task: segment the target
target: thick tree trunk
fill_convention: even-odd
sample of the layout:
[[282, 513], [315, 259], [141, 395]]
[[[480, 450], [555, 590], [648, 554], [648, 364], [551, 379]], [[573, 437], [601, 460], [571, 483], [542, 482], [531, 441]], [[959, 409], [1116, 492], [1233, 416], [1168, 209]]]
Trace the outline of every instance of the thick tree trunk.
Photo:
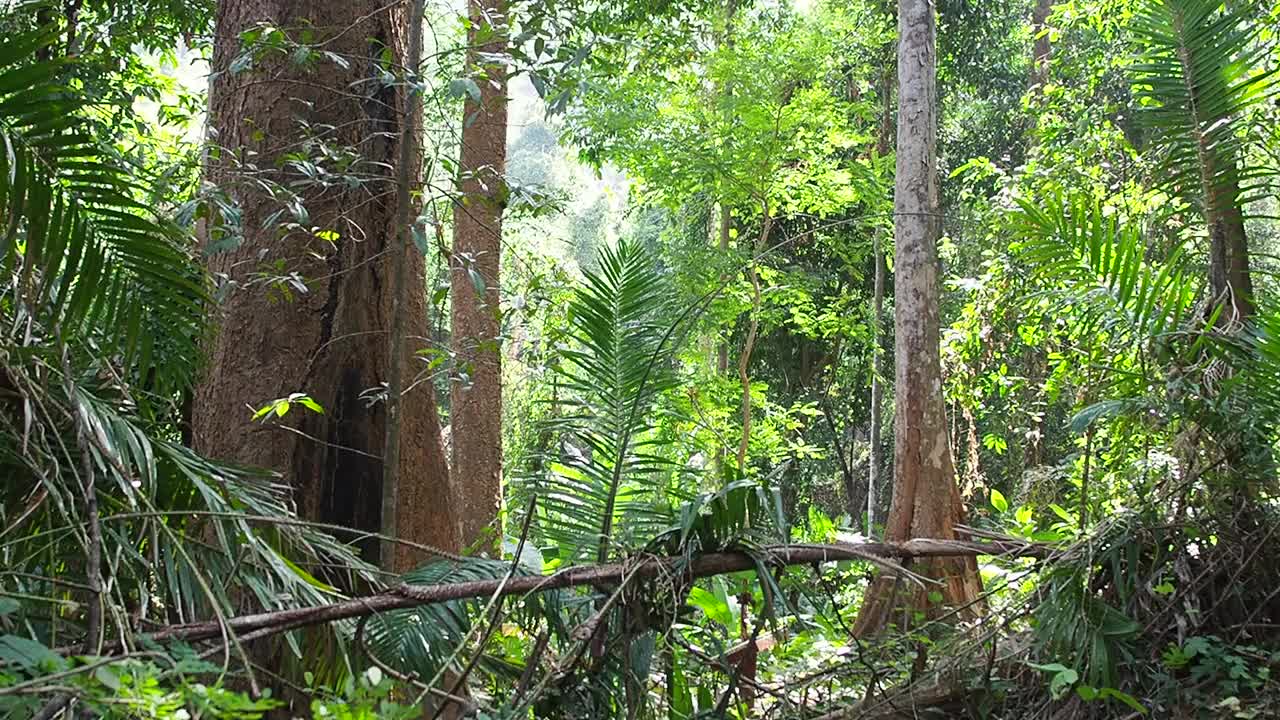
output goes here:
[[[939, 186], [935, 153], [937, 124], [935, 20], [930, 0], [899, 0], [899, 115], [897, 130], [895, 207], [895, 460], [892, 502], [884, 537], [890, 541], [923, 538], [952, 539], [962, 509], [951, 460], [941, 382], [939, 312], [939, 265], [936, 245], [939, 234]], [[869, 589], [854, 630], [862, 635], [879, 631], [899, 607], [924, 608], [928, 602], [923, 591], [897, 591], [892, 581], [881, 576]], [[942, 581], [943, 604], [962, 609], [961, 619], [974, 611], [970, 604], [980, 595], [980, 580], [973, 561], [936, 559], [925, 562], [924, 572]]]
[[470, 95], [465, 99], [460, 161], [460, 202], [455, 205], [451, 287], [452, 295], [452, 340], [456, 361], [463, 376], [452, 384], [450, 412], [455, 495], [464, 543], [470, 544], [482, 539], [495, 525], [502, 502], [502, 381], [500, 335], [500, 266], [507, 144], [507, 68], [481, 59], [506, 52], [506, 21], [504, 0], [470, 0], [472, 46], [468, 53], [468, 66], [480, 90], [478, 101]]
[[[405, 53], [406, 7], [370, 1], [292, 3], [284, 0], [222, 0], [218, 3], [209, 118], [219, 152], [211, 153], [206, 179], [227, 191], [243, 210], [243, 243], [209, 256], [209, 268], [226, 281], [206, 373], [193, 398], [193, 445], [210, 457], [278, 471], [293, 488], [303, 517], [376, 533], [382, 526], [381, 491], [385, 401], [368, 402], [366, 393], [387, 380], [391, 318], [390, 275], [387, 252], [396, 238], [396, 172], [400, 139], [406, 127], [401, 88], [380, 83], [379, 56], [388, 49], [397, 67]], [[399, 504], [395, 523], [402, 538], [453, 551], [459, 544], [432, 385], [423, 382], [403, 398]], [[279, 55], [266, 54], [254, 69], [235, 73], [230, 68], [241, 51], [239, 35], [259, 23], [269, 23], [298, 40], [305, 28], [347, 64], [301, 65]], [[285, 160], [288, 153], [309, 152], [321, 145], [353, 150], [360, 159], [345, 169], [317, 159], [326, 170], [358, 177], [358, 182], [310, 183]], [[253, 423], [250, 408], [293, 393], [308, 394], [323, 407], [323, 415], [298, 407], [269, 423]], [[422, 338], [428, 333], [424, 292], [409, 292], [405, 308], [407, 337]], [[305, 218], [262, 186], [264, 182], [296, 187]], [[423, 286], [424, 258], [411, 252], [407, 270], [413, 289]], [[391, 565], [403, 570], [427, 558], [402, 547]], [[291, 273], [305, 281], [305, 290], [262, 278]], [[361, 544], [368, 559], [378, 559], [379, 543], [366, 541]], [[408, 175], [416, 187], [421, 169], [413, 166]], [[406, 358], [418, 348], [408, 344]]]

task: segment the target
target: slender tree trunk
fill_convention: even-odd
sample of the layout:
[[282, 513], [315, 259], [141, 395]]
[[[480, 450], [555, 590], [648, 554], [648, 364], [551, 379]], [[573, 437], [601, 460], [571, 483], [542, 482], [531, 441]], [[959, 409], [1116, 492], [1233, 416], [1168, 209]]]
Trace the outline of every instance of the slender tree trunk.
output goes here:
[[[193, 397], [193, 446], [213, 458], [278, 471], [293, 488], [303, 517], [376, 533], [382, 523], [382, 456], [386, 417], [385, 397], [369, 403], [367, 392], [387, 381], [391, 353], [388, 336], [392, 315], [390, 249], [396, 238], [396, 173], [401, 139], [420, 123], [405, 123], [403, 89], [380, 81], [379, 57], [388, 50], [397, 66], [406, 53], [407, 7], [368, 0], [296, 3], [279, 0], [222, 0], [218, 2], [209, 118], [220, 151], [211, 153], [205, 179], [229, 191], [243, 212], [243, 242], [231, 250], [210, 247], [209, 269], [226, 280], [215, 320], [219, 332], [210, 342], [208, 370]], [[432, 385], [424, 382], [403, 396], [399, 467], [402, 479], [395, 524], [401, 537], [447, 550], [457, 549], [458, 538]], [[270, 53], [251, 71], [232, 72], [233, 60], [241, 53], [239, 35], [259, 23], [270, 23], [297, 38], [305, 26], [347, 63], [307, 67]], [[359, 174], [361, 182], [297, 186], [304, 218], [261, 187], [260, 180], [285, 186], [305, 179], [285, 162], [285, 154], [303, 151], [317, 141], [354, 150], [361, 159], [346, 171]], [[253, 423], [249, 407], [303, 392], [323, 406], [323, 415], [294, 405], [288, 414], [268, 423]], [[427, 335], [427, 311], [424, 292], [410, 292], [405, 302], [406, 336], [416, 339]], [[410, 253], [405, 271], [415, 289], [423, 284], [424, 262], [420, 254]], [[263, 276], [296, 273], [306, 288], [262, 281]], [[402, 549], [391, 564], [403, 570], [426, 558]], [[379, 559], [379, 543], [365, 540], [361, 546], [368, 559]], [[416, 158], [407, 175], [416, 187], [422, 171]], [[406, 357], [418, 348], [406, 345]]]
[[[762, 296], [762, 290], [760, 280], [753, 257], [748, 265], [747, 274], [753, 290], [753, 303], [749, 323], [748, 333], [739, 357], [738, 374], [741, 391], [741, 408], [742, 430], [737, 455], [737, 467], [740, 474], [745, 473], [752, 422], [752, 400], [750, 390], [749, 366], [757, 335]], [[766, 248], [770, 234], [773, 220], [767, 202], [764, 206], [761, 230], [753, 249], [753, 256], [758, 255]]]
[[[732, 208], [724, 196], [718, 200], [719, 209], [719, 236], [718, 247], [722, 259], [728, 258], [733, 227]], [[724, 329], [727, 334], [721, 340], [717, 348], [717, 356], [716, 369], [719, 376], [728, 375], [730, 350], [729, 342], [732, 335], [733, 323], [728, 323]], [[739, 0], [728, 0], [725, 7], [725, 22], [724, 33], [720, 40], [726, 47], [733, 48], [733, 21]], [[718, 443], [714, 454], [713, 465], [718, 475], [723, 475], [725, 447]], [[721, 96], [726, 100], [732, 96], [733, 89], [731, 83], [727, 82], [721, 90]], [[723, 287], [728, 285], [731, 276], [727, 273], [722, 273], [719, 278]]]
[[[722, 197], [719, 202], [719, 249], [723, 258], [728, 256], [733, 225], [732, 214], [730, 204]], [[725, 9], [725, 23], [724, 34], [721, 41], [727, 48], [732, 49], [734, 41], [733, 32], [733, 22], [739, 0], [728, 0]], [[727, 338], [718, 346], [717, 369], [721, 375], [727, 374], [729, 366], [729, 350]], [[726, 101], [732, 96], [733, 88], [731, 83], [727, 82], [721, 91], [721, 95]], [[727, 283], [729, 275], [721, 275], [721, 283]]]
[[[866, 508], [866, 535], [871, 538], [874, 530], [883, 462], [882, 434], [883, 412], [883, 354], [882, 344], [886, 266], [883, 243], [884, 230], [877, 230], [873, 242], [874, 281], [873, 290], [872, 344], [873, 351], [870, 408], [870, 426], [867, 499]], [[892, 101], [893, 81], [892, 72], [886, 69], [882, 81], [882, 113], [876, 152], [881, 158], [889, 152], [892, 132]]]
[[[937, 124], [935, 18], [930, 0], [899, 0], [899, 113], [897, 133], [895, 205], [895, 457], [893, 498], [884, 536], [891, 541], [919, 538], [952, 539], [962, 509], [951, 460], [941, 382], [939, 311], [939, 264], [936, 246], [939, 234], [939, 183], [936, 166], [936, 140]], [[892, 580], [881, 576], [870, 587], [854, 630], [863, 635], [882, 629], [899, 603], [916, 609], [930, 606], [924, 592], [896, 590]], [[958, 615], [963, 618], [975, 612], [971, 605], [981, 591], [975, 563], [949, 559], [928, 560], [922, 570], [942, 581], [943, 603], [957, 608], [970, 606]]]
[[884, 305], [885, 259], [877, 237], [874, 262], [875, 268], [873, 298], [873, 351], [870, 414], [868, 477], [866, 512], [866, 535], [871, 538], [875, 526], [878, 503], [878, 492], [882, 483], [881, 472], [884, 463], [882, 441], [883, 411], [883, 352], [881, 346], [883, 309]]
[[[720, 201], [719, 240], [718, 247], [723, 258], [728, 256], [732, 226], [732, 218], [730, 209], [727, 203]], [[721, 341], [717, 350], [717, 371], [722, 375], [727, 374], [729, 365], [729, 355], [728, 338]], [[722, 274], [721, 283], [727, 283], [728, 275]]]
[[1051, 50], [1051, 41], [1047, 32], [1047, 21], [1054, 4], [1054, 0], [1037, 0], [1032, 16], [1033, 49], [1032, 60], [1031, 80], [1032, 92], [1038, 94], [1047, 80], [1048, 74], [1048, 66]]
[[460, 161], [460, 202], [455, 205], [451, 284], [452, 298], [452, 342], [461, 377], [453, 382], [451, 394], [451, 428], [455, 499], [459, 510], [462, 540], [469, 545], [483, 539], [491, 529], [499, 534], [488, 538], [491, 546], [501, 539], [496, 523], [502, 502], [502, 380], [500, 334], [500, 261], [502, 250], [502, 217], [506, 196], [505, 171], [507, 148], [507, 69], [490, 58], [507, 52], [505, 0], [470, 0], [471, 42], [467, 63], [480, 90], [478, 100], [470, 95], [465, 99]]
[[[1027, 414], [1029, 429], [1024, 437], [1023, 452], [1023, 471], [1040, 465], [1044, 462], [1045, 412], [1032, 410], [1041, 407], [1041, 393], [1048, 360], [1044, 345], [1026, 346], [1023, 355], [1023, 372], [1028, 379], [1022, 408]], [[1029, 92], [1033, 98], [1040, 98], [1049, 76], [1049, 62], [1052, 50], [1051, 40], [1047, 31], [1047, 21], [1054, 4], [1053, 0], [1037, 0], [1031, 19], [1033, 38]], [[1028, 153], [1033, 150], [1039, 139], [1033, 121], [1027, 129]]]

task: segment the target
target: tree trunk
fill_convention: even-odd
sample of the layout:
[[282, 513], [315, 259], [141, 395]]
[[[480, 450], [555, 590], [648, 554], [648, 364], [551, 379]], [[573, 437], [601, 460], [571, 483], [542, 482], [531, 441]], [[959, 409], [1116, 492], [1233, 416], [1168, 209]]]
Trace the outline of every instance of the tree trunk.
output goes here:
[[[1192, 101], [1189, 109], [1195, 121], [1191, 138], [1196, 145], [1202, 188], [1204, 212], [1210, 236], [1209, 280], [1215, 303], [1227, 305], [1219, 318], [1218, 325], [1229, 330], [1238, 327], [1249, 319], [1254, 310], [1247, 237], [1244, 224], [1243, 213], [1239, 203], [1240, 191], [1237, 160], [1229, 149], [1216, 146], [1207, 133], [1208, 119], [1201, 119], [1197, 109], [1200, 105], [1200, 95], [1207, 91], [1194, 80], [1198, 76], [1195, 60], [1184, 43], [1178, 53], [1188, 96]], [[1177, 34], [1182, 35], [1189, 31], [1178, 20]]]
[[1033, 10], [1031, 25], [1033, 37], [1033, 47], [1031, 77], [1031, 91], [1036, 94], [1040, 93], [1048, 75], [1048, 66], [1051, 50], [1051, 41], [1047, 31], [1047, 20], [1054, 4], [1054, 0], [1038, 0]]
[[1227, 305], [1218, 323], [1225, 328], [1237, 328], [1251, 317], [1254, 311], [1248, 244], [1242, 212], [1238, 202], [1240, 190], [1233, 171], [1227, 178], [1212, 179], [1215, 159], [1213, 149], [1204, 149], [1200, 154], [1205, 177], [1205, 194], [1206, 220], [1210, 233], [1210, 266], [1209, 270], [1211, 290], [1216, 301]]
[[[726, 197], [721, 197], [718, 202], [719, 219], [718, 228], [718, 247], [722, 259], [729, 257], [730, 242], [734, 227], [731, 207]], [[730, 350], [729, 341], [732, 336], [734, 322], [721, 329], [727, 334], [721, 340], [717, 348], [716, 369], [719, 376], [728, 375]], [[725, 7], [725, 23], [723, 35], [717, 40], [730, 49], [733, 47], [733, 22], [739, 0], [728, 0]], [[724, 459], [725, 449], [722, 444], [717, 444], [713, 459], [713, 466], [718, 476], [724, 477]], [[733, 88], [731, 82], [726, 82], [719, 92], [725, 101], [732, 97]], [[729, 273], [722, 273], [720, 277], [721, 286], [727, 289], [730, 279]]]
[[[923, 538], [952, 539], [962, 510], [950, 455], [941, 380], [939, 316], [939, 264], [936, 246], [939, 234], [939, 186], [935, 153], [937, 125], [935, 21], [930, 0], [899, 0], [899, 112], [897, 135], [895, 205], [895, 456], [893, 497], [884, 537], [890, 541]], [[883, 628], [898, 607], [925, 608], [930, 605], [923, 591], [898, 592], [891, 579], [880, 577], [870, 587], [854, 630], [860, 634], [873, 633]], [[969, 606], [959, 617], [972, 615], [972, 603], [981, 591], [975, 562], [950, 559], [927, 560], [922, 570], [940, 581], [944, 604], [957, 608]]]
[[[883, 244], [883, 231], [878, 229], [873, 240], [874, 283], [873, 292], [872, 344], [873, 348], [871, 381], [868, 480], [866, 510], [866, 536], [873, 537], [883, 461], [882, 441], [883, 391], [883, 351], [882, 346], [886, 265]], [[883, 157], [890, 151], [892, 124], [892, 73], [886, 69], [882, 82], [882, 110], [877, 147], [878, 156]]]
[[[1023, 454], [1023, 471], [1040, 465], [1044, 462], [1045, 413], [1032, 411], [1042, 403], [1040, 397], [1048, 362], [1047, 353], [1042, 345], [1026, 346], [1023, 355], [1023, 371], [1027, 378], [1025, 398], [1021, 406], [1028, 418], [1029, 429], [1024, 437]], [[1028, 90], [1032, 97], [1039, 98], [1049, 77], [1049, 61], [1052, 50], [1051, 40], [1047, 31], [1047, 21], [1054, 4], [1053, 0], [1037, 0], [1031, 19], [1033, 38], [1029, 84]], [[1039, 138], [1033, 121], [1027, 129], [1028, 156], [1038, 143]]]
[[507, 52], [507, 23], [504, 0], [471, 0], [468, 69], [479, 88], [479, 100], [469, 95], [465, 98], [460, 161], [460, 202], [455, 205], [451, 283], [452, 301], [452, 342], [458, 368], [464, 376], [453, 381], [451, 393], [451, 428], [455, 498], [459, 511], [462, 541], [468, 545], [484, 539], [489, 531], [488, 545], [495, 546], [501, 535], [496, 523], [502, 502], [502, 385], [500, 329], [500, 261], [502, 249], [502, 218], [506, 195], [505, 172], [507, 148], [507, 68], [486, 58]]
[[[381, 83], [380, 55], [388, 49], [397, 68], [406, 50], [406, 8], [373, 1], [291, 3], [280, 0], [222, 0], [218, 2], [209, 117], [220, 151], [211, 153], [206, 179], [227, 191], [242, 209], [243, 241], [236, 247], [209, 254], [209, 269], [225, 281], [206, 373], [193, 397], [193, 446], [208, 457], [278, 471], [293, 488], [302, 517], [372, 533], [380, 530], [385, 397], [366, 401], [388, 379], [391, 302], [388, 251], [396, 237], [396, 172], [400, 139], [408, 126], [402, 116], [403, 88]], [[432, 385], [427, 381], [403, 397], [399, 469], [402, 479], [395, 523], [402, 538], [446, 550], [457, 550], [458, 538]], [[237, 73], [230, 68], [241, 51], [240, 34], [260, 23], [269, 23], [299, 40], [304, 28], [346, 63], [299, 64], [282, 55], [266, 54], [255, 68]], [[354, 151], [360, 159], [344, 170], [331, 161], [315, 159], [324, 169], [358, 178], [357, 182], [310, 183], [285, 160], [288, 153], [310, 152], [320, 145]], [[322, 415], [294, 404], [288, 415], [254, 424], [251, 409], [294, 393], [306, 393], [323, 407]], [[427, 311], [424, 292], [409, 292], [405, 305], [407, 338], [427, 335]], [[410, 287], [422, 288], [425, 262], [419, 253], [407, 257]], [[427, 558], [402, 546], [390, 566], [405, 570]], [[360, 545], [367, 559], [379, 560], [379, 543], [365, 539]], [[291, 273], [305, 281], [305, 288], [268, 280]], [[296, 204], [279, 198], [278, 190], [292, 183], [298, 194]], [[407, 175], [416, 188], [422, 168], [413, 166]], [[263, 184], [278, 184], [275, 198]], [[404, 348], [408, 364], [416, 346]]]
[[[721, 201], [719, 211], [719, 235], [718, 248], [722, 257], [727, 257], [729, 252], [731, 231], [733, 226], [731, 212], [727, 203]], [[717, 372], [721, 375], [727, 374], [729, 363], [729, 353], [728, 338], [721, 340], [717, 350]], [[729, 279], [728, 274], [722, 274], [720, 279], [722, 284], [727, 284]]]

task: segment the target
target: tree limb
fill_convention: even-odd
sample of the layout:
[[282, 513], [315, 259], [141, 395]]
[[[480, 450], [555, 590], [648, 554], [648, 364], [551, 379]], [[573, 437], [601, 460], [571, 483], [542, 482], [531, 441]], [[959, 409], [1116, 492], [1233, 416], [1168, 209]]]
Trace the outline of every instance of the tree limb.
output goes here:
[[[224, 627], [233, 632], [252, 632], [259, 637], [309, 626], [356, 618], [376, 613], [474, 597], [523, 594], [584, 586], [615, 585], [625, 577], [649, 578], [661, 574], [682, 573], [691, 578], [707, 577], [756, 568], [756, 558], [744, 552], [718, 552], [702, 555], [689, 561], [678, 557], [647, 557], [609, 564], [571, 567], [553, 574], [419, 586], [403, 584], [382, 593], [319, 606], [250, 614], [227, 619]], [[903, 559], [925, 557], [992, 555], [1049, 559], [1060, 549], [1047, 544], [1014, 542], [979, 542], [933, 539], [917, 539], [899, 543], [845, 543], [826, 545], [781, 545], [764, 547], [760, 552], [769, 564], [785, 566], [865, 559], [869, 557]], [[209, 640], [221, 635], [222, 622], [210, 621], [171, 626], [146, 636], [151, 642]]]

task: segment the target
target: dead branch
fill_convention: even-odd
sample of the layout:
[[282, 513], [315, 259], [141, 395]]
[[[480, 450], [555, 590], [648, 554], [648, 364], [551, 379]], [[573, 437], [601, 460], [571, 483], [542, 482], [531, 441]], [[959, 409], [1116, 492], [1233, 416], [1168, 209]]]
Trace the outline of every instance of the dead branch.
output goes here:
[[[572, 567], [553, 574], [419, 586], [402, 584], [382, 593], [342, 601], [326, 605], [251, 614], [226, 619], [170, 626], [147, 635], [151, 642], [210, 640], [221, 636], [224, 629], [237, 633], [253, 633], [257, 637], [389, 611], [442, 602], [480, 597], [518, 595], [585, 586], [616, 586], [625, 576], [642, 579], [679, 572], [693, 579], [755, 569], [757, 560], [745, 552], [716, 552], [687, 560], [683, 558], [649, 557], [608, 564]], [[845, 543], [826, 545], [783, 545], [764, 547], [757, 555], [773, 566], [807, 565], [834, 561], [865, 560], [869, 557], [902, 559], [921, 557], [994, 555], [1010, 557], [1050, 558], [1060, 549], [1043, 543], [1004, 542], [981, 542], [929, 539], [919, 539], [898, 543]]]

